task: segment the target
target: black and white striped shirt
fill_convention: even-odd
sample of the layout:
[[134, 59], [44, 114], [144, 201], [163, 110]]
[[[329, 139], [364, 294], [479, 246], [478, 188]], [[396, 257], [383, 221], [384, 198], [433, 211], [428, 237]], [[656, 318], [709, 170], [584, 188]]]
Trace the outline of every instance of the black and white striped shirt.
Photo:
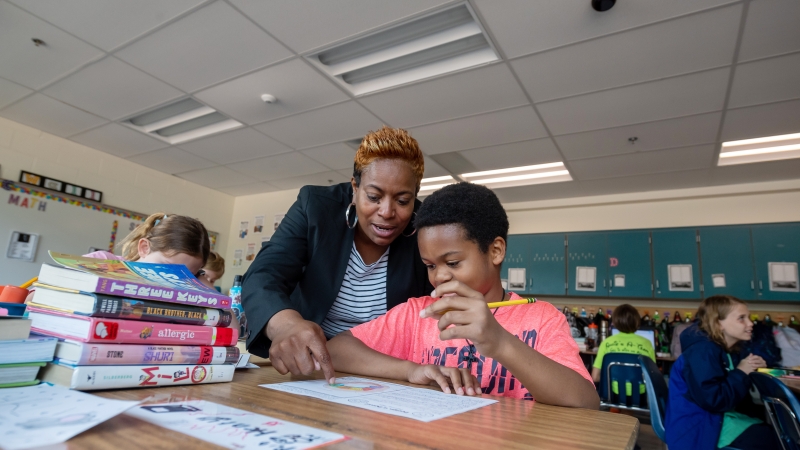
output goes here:
[[338, 295], [321, 326], [327, 338], [331, 338], [340, 333], [360, 324], [376, 318], [386, 313], [386, 285], [389, 249], [374, 263], [369, 265], [365, 264], [357, 250], [354, 243], [350, 256], [347, 269]]

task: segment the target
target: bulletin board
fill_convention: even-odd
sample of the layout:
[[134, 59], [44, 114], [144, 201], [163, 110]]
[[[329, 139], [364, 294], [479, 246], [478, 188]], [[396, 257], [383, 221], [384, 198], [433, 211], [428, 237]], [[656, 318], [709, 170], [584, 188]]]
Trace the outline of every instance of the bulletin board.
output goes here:
[[[144, 222], [145, 217], [134, 213], [60, 194], [56, 194], [44, 189], [39, 189], [6, 180], [0, 180], [0, 242], [3, 246], [0, 256], [0, 285], [13, 284], [18, 285], [38, 275], [41, 264], [50, 261], [48, 250], [72, 254], [85, 254], [95, 249], [107, 251], [122, 239], [139, 224]], [[38, 235], [38, 245], [32, 261], [27, 261], [8, 258], [6, 251], [13, 232], [33, 234]]]

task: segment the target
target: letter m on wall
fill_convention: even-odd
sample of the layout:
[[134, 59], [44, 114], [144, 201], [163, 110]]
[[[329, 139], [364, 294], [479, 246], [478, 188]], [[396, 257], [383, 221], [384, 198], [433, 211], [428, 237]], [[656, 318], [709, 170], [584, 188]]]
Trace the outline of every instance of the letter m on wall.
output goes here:
[[19, 195], [10, 194], [8, 202], [9, 204], [13, 204], [18, 205], [19, 203], [20, 198]]

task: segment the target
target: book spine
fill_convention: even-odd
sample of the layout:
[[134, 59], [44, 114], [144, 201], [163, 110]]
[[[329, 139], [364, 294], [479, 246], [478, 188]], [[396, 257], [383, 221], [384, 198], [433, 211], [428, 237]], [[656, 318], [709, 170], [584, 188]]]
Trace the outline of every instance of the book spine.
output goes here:
[[76, 361], [76, 365], [131, 365], [154, 364], [165, 365], [188, 364], [194, 365], [201, 364], [235, 364], [238, 360], [240, 352], [237, 347], [187, 346], [161, 346], [114, 344], [81, 344], [82, 351], [80, 359]]
[[183, 305], [115, 297], [101, 295], [97, 295], [94, 310], [91, 316], [96, 317], [133, 320], [142, 320], [154, 322], [173, 323], [189, 325], [212, 326], [226, 327], [231, 323], [232, 317], [231, 312], [210, 308], [205, 308]]
[[234, 346], [238, 338], [238, 331], [230, 328], [167, 324], [152, 322], [92, 318], [92, 323], [87, 342], [104, 342], [126, 344], [190, 345]]
[[95, 292], [97, 293], [129, 297], [139, 299], [150, 300], [194, 306], [207, 307], [222, 309], [230, 309], [231, 301], [229, 297], [220, 294], [202, 293], [195, 291], [176, 289], [165, 287], [155, 287], [151, 285], [142, 284], [130, 281], [123, 281], [99, 276]]
[[232, 380], [235, 369], [234, 365], [142, 365], [138, 366], [74, 366], [70, 388], [78, 390], [90, 390], [166, 386], [228, 382]]

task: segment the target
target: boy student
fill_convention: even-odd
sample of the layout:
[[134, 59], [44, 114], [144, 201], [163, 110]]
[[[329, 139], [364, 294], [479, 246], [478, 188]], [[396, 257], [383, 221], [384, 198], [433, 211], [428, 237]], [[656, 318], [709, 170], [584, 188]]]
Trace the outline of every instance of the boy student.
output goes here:
[[577, 346], [571, 336], [564, 316], [553, 306], [545, 302], [489, 309], [487, 303], [521, 298], [513, 293], [506, 293], [501, 285], [500, 268], [505, 256], [508, 221], [504, 209], [493, 192], [484, 186], [468, 183], [457, 183], [445, 187], [429, 196], [419, 209], [415, 221], [421, 258], [427, 267], [429, 280], [435, 288], [430, 297], [413, 298], [393, 308], [385, 315], [344, 332], [329, 341], [328, 347], [336, 368], [345, 372], [403, 380], [418, 384], [438, 384], [444, 392], [471, 395], [484, 393], [538, 401], [547, 404], [598, 409], [599, 400], [593, 384], [579, 357]]
[[[654, 348], [649, 340], [634, 333], [638, 330], [641, 320], [638, 310], [630, 304], [623, 304], [614, 309], [611, 317], [613, 326], [620, 331], [604, 340], [599, 346], [592, 370], [592, 377], [595, 382], [599, 382], [601, 378], [601, 371], [605, 354], [610, 353], [627, 353], [647, 356], [655, 362], [656, 356]], [[630, 390], [630, 382], [625, 386], [628, 391], [627, 395], [631, 395]], [[641, 393], [644, 393], [644, 385], [641, 385]], [[617, 387], [613, 387], [614, 393], [618, 393]]]

